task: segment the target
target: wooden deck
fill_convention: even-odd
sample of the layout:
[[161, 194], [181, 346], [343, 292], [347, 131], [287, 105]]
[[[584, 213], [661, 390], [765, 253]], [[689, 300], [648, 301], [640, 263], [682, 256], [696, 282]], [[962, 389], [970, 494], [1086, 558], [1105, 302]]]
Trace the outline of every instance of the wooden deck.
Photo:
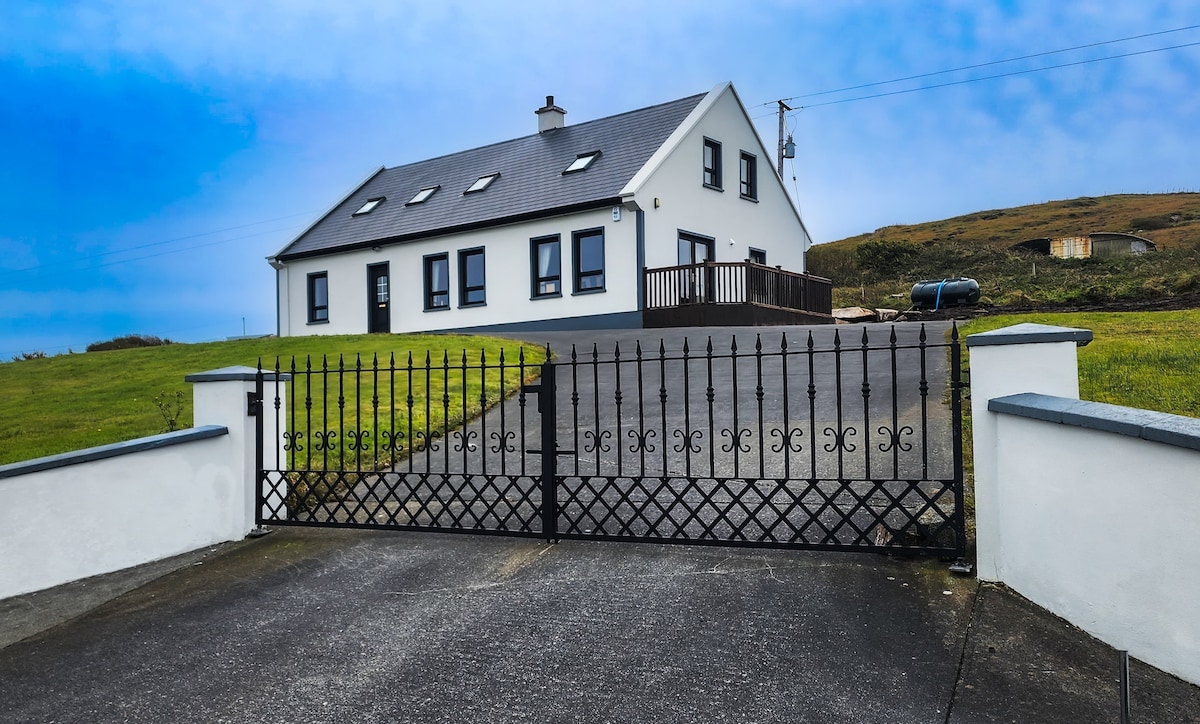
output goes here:
[[833, 323], [830, 279], [747, 262], [710, 262], [644, 270], [643, 324], [647, 327], [713, 326], [744, 326]]

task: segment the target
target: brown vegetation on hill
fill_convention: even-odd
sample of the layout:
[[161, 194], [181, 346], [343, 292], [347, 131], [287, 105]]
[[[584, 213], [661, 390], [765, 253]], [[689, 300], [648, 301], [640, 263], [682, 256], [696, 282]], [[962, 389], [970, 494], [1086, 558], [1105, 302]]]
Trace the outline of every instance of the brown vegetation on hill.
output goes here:
[[1163, 194], [1086, 197], [1004, 209], [981, 211], [944, 220], [918, 224], [885, 226], [872, 232], [821, 245], [817, 248], [854, 246], [871, 239], [901, 240], [919, 244], [931, 241], [954, 240], [1005, 248], [1029, 239], [1077, 236], [1100, 231], [1133, 233], [1153, 240], [1160, 250], [1180, 246], [1193, 246], [1200, 242], [1200, 193]]
[[[916, 281], [964, 276], [975, 278], [983, 290], [982, 307], [1037, 309], [1119, 306], [1178, 308], [1193, 305], [1200, 288], [1200, 193], [1091, 197], [975, 213], [923, 224], [886, 226], [869, 233], [814, 247], [808, 255], [808, 271], [834, 281], [834, 306], [907, 307], [909, 290]], [[1010, 248], [1028, 239], [1084, 235], [1100, 231], [1134, 233], [1155, 241], [1158, 251], [1146, 254], [1084, 259], [1058, 259]]]

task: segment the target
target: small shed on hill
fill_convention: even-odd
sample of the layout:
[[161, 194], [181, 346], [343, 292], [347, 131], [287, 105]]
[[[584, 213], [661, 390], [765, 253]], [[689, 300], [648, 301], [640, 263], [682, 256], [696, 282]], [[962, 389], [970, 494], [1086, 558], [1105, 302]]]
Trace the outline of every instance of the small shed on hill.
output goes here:
[[1156, 250], [1156, 244], [1148, 239], [1131, 234], [1116, 232], [1095, 232], [1084, 236], [1032, 239], [1013, 245], [1012, 249], [1022, 249], [1036, 253], [1062, 258], [1108, 257], [1129, 254], [1140, 254]]

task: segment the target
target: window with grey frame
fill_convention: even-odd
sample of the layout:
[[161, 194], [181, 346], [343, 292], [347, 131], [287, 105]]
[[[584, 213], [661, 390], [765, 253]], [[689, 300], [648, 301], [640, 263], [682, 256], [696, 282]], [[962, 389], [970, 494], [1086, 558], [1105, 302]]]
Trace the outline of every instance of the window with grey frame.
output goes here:
[[327, 272], [308, 273], [307, 280], [308, 323], [315, 323], [328, 322], [328, 285]]
[[584, 292], [601, 291], [605, 290], [604, 233], [603, 228], [572, 232], [572, 244], [574, 293]]
[[448, 258], [448, 254], [442, 253], [423, 257], [425, 298], [425, 310], [449, 309]]
[[757, 200], [757, 160], [755, 156], [743, 151], [740, 155], [740, 197], [750, 200]]
[[486, 303], [486, 295], [485, 262], [484, 249], [482, 247], [458, 251], [458, 261], [460, 297], [459, 307], [481, 305]]
[[532, 283], [531, 296], [535, 298], [561, 296], [561, 241], [559, 235], [531, 238], [531, 275]]
[[721, 147], [721, 142], [708, 138], [703, 138], [703, 185], [718, 190], [722, 190]]

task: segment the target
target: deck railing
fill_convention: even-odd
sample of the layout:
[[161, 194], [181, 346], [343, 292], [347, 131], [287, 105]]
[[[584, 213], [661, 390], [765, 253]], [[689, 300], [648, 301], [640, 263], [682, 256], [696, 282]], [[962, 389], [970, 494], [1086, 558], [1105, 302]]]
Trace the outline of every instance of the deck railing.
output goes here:
[[741, 262], [708, 262], [644, 270], [644, 309], [658, 309], [703, 304], [751, 304], [827, 314], [832, 310], [832, 284], [828, 279], [745, 261]]

